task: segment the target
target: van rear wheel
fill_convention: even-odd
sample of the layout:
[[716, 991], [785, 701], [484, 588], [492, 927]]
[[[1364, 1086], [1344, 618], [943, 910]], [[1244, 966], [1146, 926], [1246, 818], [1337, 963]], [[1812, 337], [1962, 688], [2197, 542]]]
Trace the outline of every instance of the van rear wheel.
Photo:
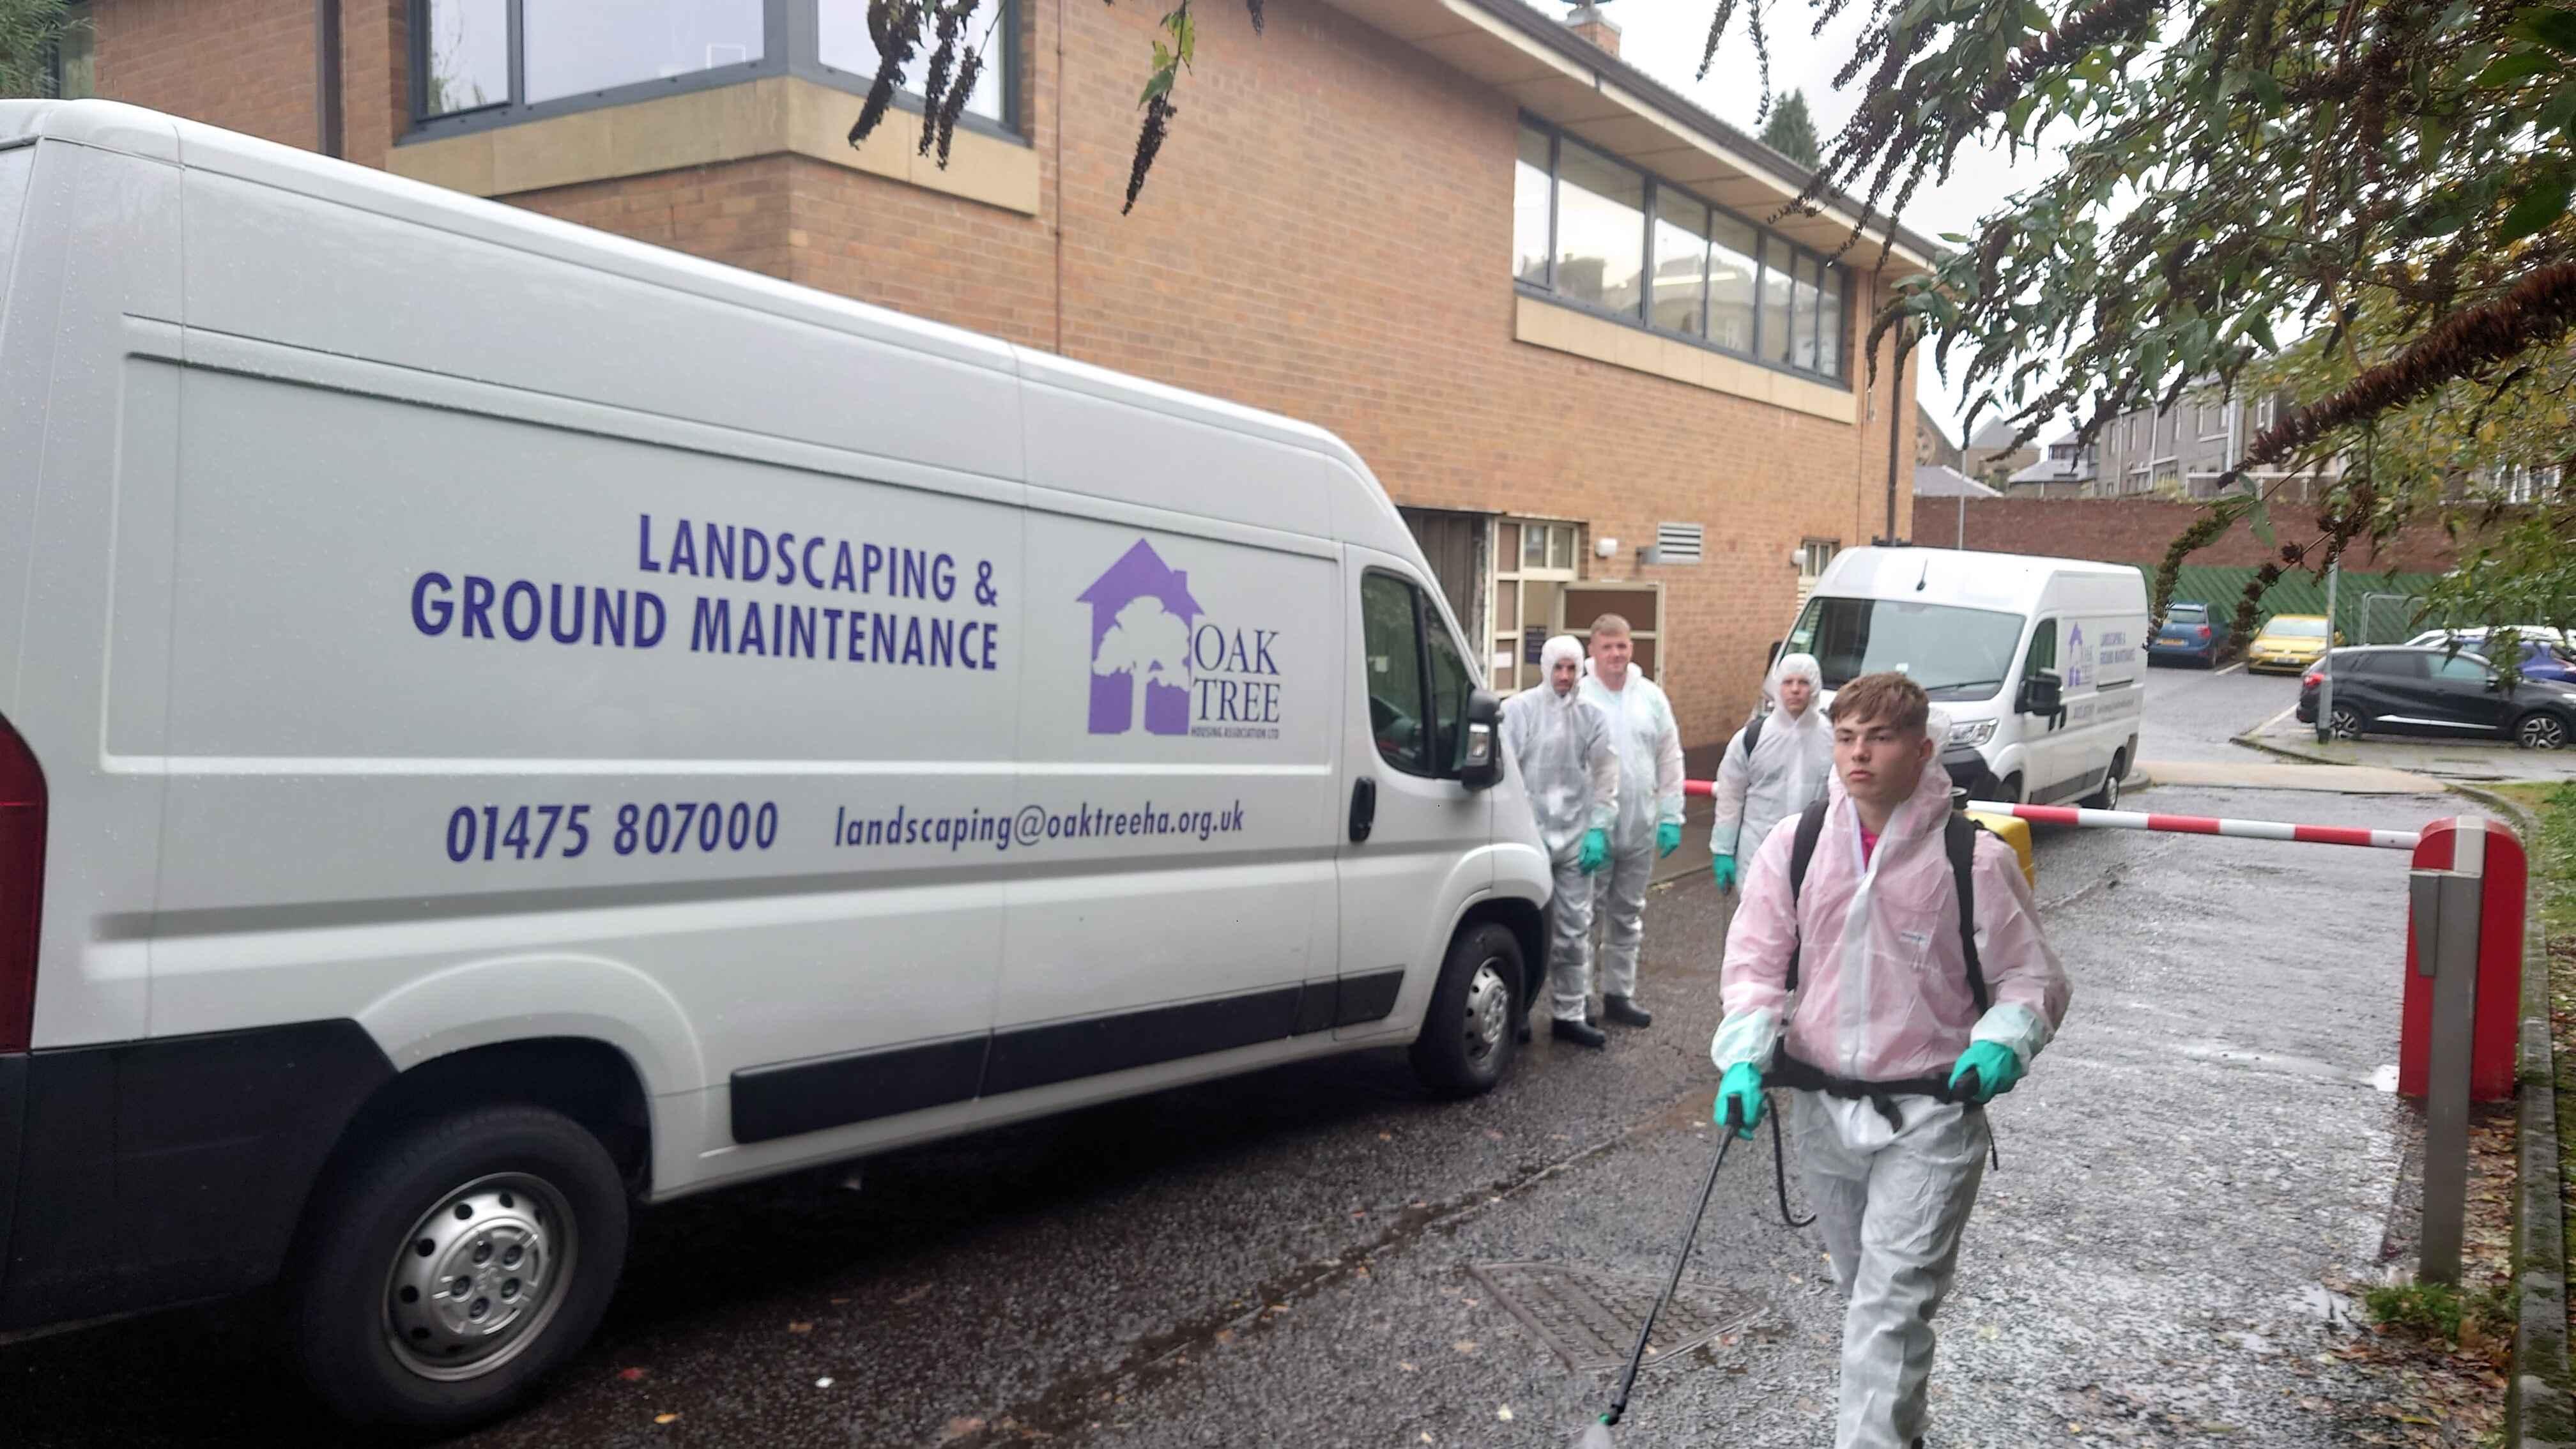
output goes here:
[[524, 1105], [462, 1111], [400, 1132], [353, 1163], [319, 1196], [290, 1267], [289, 1328], [296, 1357], [314, 1391], [342, 1416], [360, 1423], [424, 1430], [455, 1430], [500, 1414], [587, 1341], [604, 1312], [624, 1260], [628, 1230], [628, 1199], [616, 1165], [593, 1134], [561, 1114]]
[[1482, 1094], [1500, 1081], [1517, 1053], [1521, 1008], [1517, 984], [1524, 979], [1522, 947], [1509, 928], [1487, 921], [1461, 930], [1450, 947], [1410, 1060], [1419, 1078], [1438, 1096], [1460, 1098]]
[[2120, 800], [2121, 784], [2128, 770], [2127, 754], [2124, 749], [2115, 753], [2101, 787], [2094, 793], [2078, 802], [2083, 807], [2104, 810], [2117, 810]]

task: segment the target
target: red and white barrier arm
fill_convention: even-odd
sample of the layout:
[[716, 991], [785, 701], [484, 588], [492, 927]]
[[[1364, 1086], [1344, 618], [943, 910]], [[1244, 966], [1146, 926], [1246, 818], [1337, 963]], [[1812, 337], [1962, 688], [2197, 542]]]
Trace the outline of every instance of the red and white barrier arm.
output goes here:
[[2081, 827], [2138, 830], [2394, 849], [2413, 850], [2419, 842], [2419, 832], [2080, 808], [1970, 800], [1965, 808], [1977, 812], [2013, 816], [2032, 822]]
[[[2419, 832], [2080, 808], [1971, 800], [1965, 808], [1982, 813], [2011, 816], [2038, 823], [2081, 827], [2138, 830], [2406, 850], [2412, 851], [2419, 843]], [[1684, 782], [1686, 795], [1713, 796], [1714, 782], [1690, 780]]]

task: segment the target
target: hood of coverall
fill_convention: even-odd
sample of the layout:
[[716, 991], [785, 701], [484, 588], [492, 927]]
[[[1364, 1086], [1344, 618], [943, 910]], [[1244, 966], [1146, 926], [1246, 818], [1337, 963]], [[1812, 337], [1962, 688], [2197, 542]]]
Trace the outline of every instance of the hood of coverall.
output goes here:
[[1781, 701], [1780, 685], [1786, 678], [1805, 678], [1812, 689], [1808, 706], [1800, 718], [1822, 714], [1817, 702], [1823, 691], [1820, 667], [1812, 654], [1792, 653], [1780, 656], [1766, 678], [1764, 688], [1765, 697], [1776, 705]]
[[1583, 643], [1571, 634], [1560, 634], [1547, 639], [1541, 651], [1540, 662], [1542, 684], [1550, 693], [1554, 692], [1554, 667], [1559, 660], [1570, 658], [1578, 664], [1578, 672], [1571, 693], [1579, 693], [1582, 675], [1589, 668]]
[[[1793, 848], [1794, 829], [1774, 830], [1761, 855], [1779, 854], [1781, 866], [1751, 872], [1738, 928], [1743, 940], [1730, 936], [1728, 955], [1764, 951], [1779, 959], [1800, 942], [1802, 988], [1784, 1037], [1789, 1051], [1833, 1074], [1864, 1080], [1898, 1080], [1947, 1072], [1970, 1041], [1980, 1015], [1966, 979], [1951, 868], [1941, 835], [1951, 808], [1950, 781], [1936, 760], [1927, 761], [1915, 789], [1896, 811], [1866, 864], [1862, 861], [1856, 811], [1838, 774], [1830, 784], [1827, 817], [1792, 915], [1785, 860]], [[2005, 927], [2009, 940], [1980, 939], [1996, 1010], [2012, 1007], [2031, 1016], [2032, 1050], [2043, 1044], [2066, 1007], [2062, 973], [2052, 973], [2056, 988], [2041, 979], [1997, 980], [1994, 963], [2052, 956], [2026, 912]], [[1979, 892], [2008, 890], [2020, 881], [2005, 852], [1980, 851], [1974, 880]], [[1778, 1005], [1778, 999], [1737, 1001], [1730, 991], [1727, 1010]]]

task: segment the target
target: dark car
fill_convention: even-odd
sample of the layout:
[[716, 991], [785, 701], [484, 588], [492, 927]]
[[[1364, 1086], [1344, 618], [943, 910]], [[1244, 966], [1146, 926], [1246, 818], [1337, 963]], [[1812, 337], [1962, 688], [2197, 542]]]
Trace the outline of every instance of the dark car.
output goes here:
[[2214, 615], [2206, 603], [2178, 601], [2170, 604], [2165, 622], [2148, 645], [2149, 662], [2168, 661], [2196, 661], [2204, 668], [2213, 668], [2227, 648], [2227, 623]]
[[2334, 649], [2304, 674], [2296, 717], [2303, 723], [2315, 724], [2320, 690], [2330, 672], [2333, 684], [2331, 733], [2342, 739], [2364, 734], [2465, 736], [2509, 739], [2526, 748], [2560, 750], [2576, 735], [2576, 685], [2525, 677], [2508, 692], [2491, 663], [2481, 655], [2433, 648], [2390, 646]]

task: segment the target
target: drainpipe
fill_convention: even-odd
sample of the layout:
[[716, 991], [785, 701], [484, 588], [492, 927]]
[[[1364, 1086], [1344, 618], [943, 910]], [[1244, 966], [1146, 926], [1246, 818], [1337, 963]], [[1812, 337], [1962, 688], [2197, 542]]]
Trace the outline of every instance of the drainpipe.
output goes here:
[[341, 17], [339, 0], [317, 0], [315, 20], [317, 150], [323, 155], [336, 158], [344, 156], [341, 49]]
[[1891, 396], [1885, 509], [1886, 513], [1885, 536], [1889, 543], [1897, 542], [1895, 523], [1897, 507], [1899, 423], [1902, 415], [1902, 384], [1903, 354], [1900, 328], [1891, 334], [1891, 349], [1896, 365], [1891, 368]]

